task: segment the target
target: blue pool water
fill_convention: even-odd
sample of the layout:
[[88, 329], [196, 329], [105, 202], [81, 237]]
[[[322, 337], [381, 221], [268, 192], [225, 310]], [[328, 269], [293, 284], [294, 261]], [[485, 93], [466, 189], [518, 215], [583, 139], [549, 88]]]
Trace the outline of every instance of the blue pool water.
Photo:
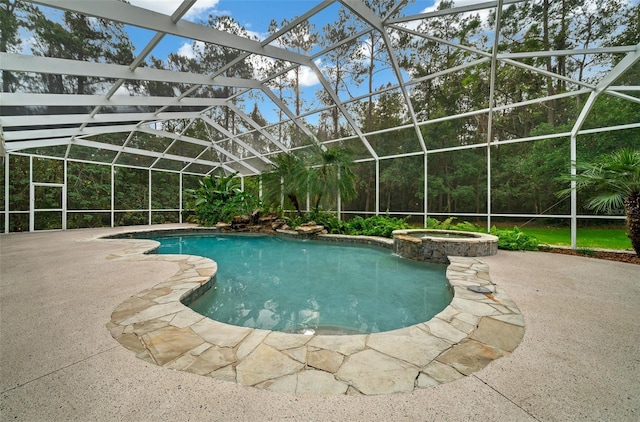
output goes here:
[[368, 333], [391, 330], [427, 321], [446, 307], [452, 299], [452, 293], [445, 275], [446, 266], [410, 261], [394, 256], [390, 251], [383, 248], [286, 239], [270, 236], [218, 235], [191, 235], [153, 238], [162, 244], [157, 253], [170, 254], [188, 254], [209, 257], [219, 264], [214, 287], [189, 305], [194, 310], [215, 320], [239, 326], [298, 333], [313, 330], [318, 334], [337, 334]]

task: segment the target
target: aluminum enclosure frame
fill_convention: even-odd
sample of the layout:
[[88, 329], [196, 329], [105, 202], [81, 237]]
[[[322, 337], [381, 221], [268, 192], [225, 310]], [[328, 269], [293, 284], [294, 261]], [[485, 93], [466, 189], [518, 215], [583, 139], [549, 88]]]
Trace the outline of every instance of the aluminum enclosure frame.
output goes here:
[[[326, 0], [316, 2], [308, 11], [268, 38], [261, 41], [252, 40], [185, 20], [184, 16], [195, 4], [197, 0], [184, 0], [171, 16], [116, 1], [35, 0], [31, 3], [66, 11], [75, 12], [153, 31], [154, 36], [129, 65], [85, 62], [0, 52], [0, 70], [97, 77], [117, 80], [105, 93], [93, 95], [47, 94], [19, 92], [2, 94], [2, 106], [25, 107], [37, 105], [59, 107], [82, 105], [92, 107], [92, 111], [83, 115], [76, 114], [44, 115], [35, 120], [27, 116], [0, 115], [1, 152], [5, 163], [5, 232], [9, 226], [9, 155], [51, 146], [66, 146], [65, 169], [67, 160], [80, 161], [69, 157], [70, 148], [75, 145], [112, 151], [117, 154], [111, 163], [97, 162], [102, 165], [119, 166], [116, 161], [121, 154], [133, 154], [153, 158], [149, 171], [165, 171], [156, 167], [161, 159], [183, 164], [179, 174], [190, 174], [189, 166], [196, 164], [211, 168], [205, 175], [220, 169], [228, 174], [238, 171], [241, 178], [260, 174], [272, 163], [268, 155], [291, 150], [282, 141], [271, 134], [268, 126], [262, 126], [234, 104], [233, 98], [198, 98], [189, 96], [200, 86], [222, 86], [236, 89], [235, 97], [252, 91], [263, 95], [279, 108], [287, 121], [293, 123], [314, 142], [329, 145], [336, 142], [358, 140], [370, 155], [358, 161], [375, 161], [376, 201], [375, 213], [380, 214], [380, 161], [415, 156], [424, 156], [424, 207], [423, 217], [439, 214], [429, 212], [428, 195], [427, 159], [430, 154], [476, 148], [487, 148], [487, 213], [460, 214], [486, 218], [489, 227], [492, 217], [541, 217], [534, 214], [494, 214], [491, 207], [491, 146], [561, 137], [570, 139], [572, 164], [576, 161], [577, 138], [582, 135], [603, 131], [634, 129], [640, 127], [639, 121], [616, 126], [584, 130], [583, 125], [596, 100], [603, 95], [610, 95], [636, 103], [640, 102], [631, 92], [640, 92], [640, 86], [615, 85], [616, 80], [640, 61], [640, 44], [635, 45], [555, 51], [536, 51], [500, 54], [497, 49], [500, 38], [500, 16], [504, 7], [525, 0], [496, 0], [424, 13], [380, 18], [361, 0]], [[336, 5], [341, 5], [360, 18], [369, 28], [353, 37], [372, 31], [379, 33], [385, 43], [390, 59], [390, 69], [396, 80], [387, 87], [363, 96], [342, 99], [331, 90], [331, 85], [314, 61], [350, 39], [308, 55], [274, 45], [273, 41], [304, 21]], [[389, 33], [392, 29], [474, 53], [479, 58], [462, 67], [490, 63], [489, 104], [486, 108], [430, 120], [420, 120], [414, 111], [410, 93], [411, 88], [421, 81], [457, 71], [459, 67], [414, 80], [406, 76], [396, 58]], [[304, 122], [304, 117], [326, 109], [321, 107], [298, 115], [280, 100], [269, 85], [285, 71], [303, 66], [312, 71], [353, 134], [342, 138], [320, 140]], [[504, 109], [542, 103], [558, 98], [578, 96], [587, 94], [588, 98], [570, 132], [544, 136], [515, 139], [494, 139], [491, 122], [494, 113]], [[141, 66], [166, 34], [219, 45], [242, 51], [243, 55], [211, 75], [154, 69]], [[496, 17], [492, 52], [484, 51], [417, 32], [408, 23], [451, 14], [466, 13], [492, 10]], [[515, 66], [577, 86], [573, 91], [500, 106], [494, 104], [495, 77], [498, 66]], [[578, 56], [588, 54], [625, 54], [624, 58], [595, 85], [522, 63], [521, 59], [550, 56]], [[361, 100], [392, 91], [400, 91], [407, 107], [409, 122], [404, 126], [369, 132], [359, 127], [348, 106]], [[486, 113], [489, 120], [487, 140], [481, 143], [429, 150], [421, 134], [424, 126]], [[257, 55], [290, 64], [281, 73], [262, 79], [231, 78], [223, 76], [223, 71], [251, 55]], [[376, 134], [413, 128], [420, 146], [420, 151], [386, 156], [380, 155], [368, 139]], [[118, 92], [126, 80], [149, 81], [188, 84], [193, 88], [173, 97], [160, 97], [123, 95]], [[201, 123], [218, 136], [217, 140], [199, 139], [158, 129], [163, 123], [175, 119]], [[229, 107], [250, 129], [238, 132], [226, 130], [211, 119], [208, 113], [215, 107]], [[173, 141], [161, 152], [129, 146], [129, 140], [136, 134], [158, 136]], [[576, 191], [571, 196], [571, 215], [554, 217], [571, 219], [572, 245], [575, 249], [578, 219], [595, 217], [578, 215]], [[242, 139], [255, 133], [267, 140], [274, 150], [264, 155]], [[96, 134], [121, 133], [126, 140], [120, 147], [87, 139]], [[185, 142], [203, 148], [197, 156], [178, 155], [170, 151], [175, 142]], [[105, 107], [128, 107], [132, 108], [159, 107], [155, 112], [126, 112], [104, 113]], [[222, 156], [219, 162], [201, 157], [208, 148]], [[227, 143], [249, 153], [243, 156], [225, 149]], [[167, 110], [172, 107], [190, 107], [189, 111]], [[406, 2], [399, 0], [394, 10], [401, 10]], [[68, 211], [63, 200], [63, 214]], [[256, 167], [255, 159], [263, 164]]]

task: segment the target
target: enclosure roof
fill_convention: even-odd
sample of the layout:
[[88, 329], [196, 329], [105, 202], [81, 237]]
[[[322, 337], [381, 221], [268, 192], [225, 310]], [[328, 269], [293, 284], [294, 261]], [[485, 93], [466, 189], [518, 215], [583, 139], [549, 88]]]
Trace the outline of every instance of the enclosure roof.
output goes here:
[[[638, 84], [618, 85], [618, 78], [639, 63], [640, 45], [589, 46], [585, 49], [543, 51], [522, 46], [502, 52], [493, 47], [502, 42], [499, 13], [521, 0], [465, 1], [444, 9], [429, 8], [433, 1], [399, 2], [378, 13], [363, 0], [302, 1], [307, 10], [265, 34], [238, 33], [235, 28], [213, 28], [203, 21], [194, 22], [188, 13], [197, 6], [197, 0], [178, 1], [171, 16], [119, 1], [38, 0], [30, 2], [48, 10], [73, 12], [121, 25], [130, 33], [144, 33], [144, 44], [136, 46], [134, 59], [127, 63], [56, 58], [19, 51], [0, 53], [0, 69], [25, 75], [44, 74], [91, 78], [100, 82], [94, 92], [82, 94], [56, 93], [23, 87], [2, 95], [0, 121], [2, 132], [2, 153], [27, 153], [196, 174], [218, 172], [254, 175], [269, 169], [273, 155], [317, 143], [328, 146], [337, 144], [358, 145], [364, 152], [355, 158], [362, 161], [386, 158], [370, 140], [382, 132], [408, 133], [415, 147], [407, 148], [407, 155], [429, 154], [421, 128], [436, 122], [484, 115], [490, 124], [494, 113], [569, 96], [584, 98], [582, 109], [571, 130], [563, 135], [578, 135], [596, 99], [605, 93], [640, 104]], [[474, 67], [485, 69], [487, 102], [463, 106], [455, 114], [432, 116], [417, 113], [412, 89], [426, 81], [446, 81], [445, 75]], [[496, 68], [508, 66], [528, 70], [550, 79], [566, 81], [565, 92], [496, 105], [494, 98]], [[228, 60], [202, 72], [157, 68], [146, 63], [153, 56], [165, 59], [167, 40], [176, 37], [193, 48], [221, 47]], [[469, 55], [463, 63], [442, 71], [419, 74], [408, 69], [401, 58], [414, 57], [402, 40], [417, 39]], [[616, 65], [581, 80], [530, 64], [530, 59], [548, 56], [591, 57], [601, 54], [622, 56]], [[430, 31], [430, 22], [448, 16], [466, 16], [479, 13], [487, 24], [485, 49], [477, 49], [456, 38], [440, 38]], [[356, 76], [343, 76], [342, 85], [335, 79], [345, 53], [365, 62], [369, 57], [363, 52], [373, 33], [379, 42], [383, 58], [378, 59], [376, 83], [371, 91], [359, 88]], [[389, 92], [403, 99], [403, 121], [394, 126], [367, 132], [357, 111], [366, 101], [375, 101]], [[305, 107], [296, 107], [296, 88], [285, 84], [297, 75], [313, 79], [313, 85], [303, 86], [298, 78], [297, 89], [307, 92]], [[501, 142], [516, 142], [524, 139], [496, 139], [489, 128], [486, 138], [480, 143], [459, 146], [464, 148]], [[324, 40], [303, 48], [290, 40], [313, 37]], [[340, 18], [345, 18], [344, 30], [331, 38], [327, 33]], [[321, 127], [332, 118], [341, 129], [337, 132]], [[273, 11], [286, 9], [291, 2], [273, 1]], [[245, 65], [253, 70], [249, 74], [229, 71]], [[159, 93], [149, 88], [153, 82], [169, 88]], [[628, 122], [621, 127], [640, 127], [639, 122]], [[312, 25], [310, 32], [301, 35], [306, 23]], [[293, 130], [301, 140], [292, 142]], [[250, 8], [252, 2], [238, 2]]]

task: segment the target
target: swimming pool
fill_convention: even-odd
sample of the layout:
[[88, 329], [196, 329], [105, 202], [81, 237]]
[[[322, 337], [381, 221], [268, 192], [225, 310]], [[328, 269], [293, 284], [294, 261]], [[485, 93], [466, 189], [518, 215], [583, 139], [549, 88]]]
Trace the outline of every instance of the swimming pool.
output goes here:
[[[207, 318], [184, 305], [185, 299], [197, 297], [215, 283], [218, 266], [212, 259], [192, 255], [154, 254], [160, 243], [154, 240], [157, 236], [211, 233], [212, 230], [188, 226], [175, 228], [163, 226], [133, 231], [120, 231], [100, 239], [128, 239], [125, 247], [110, 254], [108, 258], [118, 262], [153, 263], [176, 266], [177, 272], [154, 285], [127, 298], [114, 309], [106, 326], [115, 340], [147, 363], [263, 389], [300, 394], [326, 394], [367, 395], [409, 392], [456, 380], [479, 370], [494, 360], [511, 353], [519, 344], [524, 333], [524, 319], [517, 306], [500, 287], [491, 281], [488, 266], [477, 258], [451, 256], [446, 275], [455, 295], [449, 305], [430, 320], [395, 330], [366, 334], [342, 335], [307, 335], [236, 326]], [[393, 240], [363, 236], [323, 235], [318, 238], [329, 243], [378, 245], [391, 251]], [[484, 295], [469, 288], [476, 286], [489, 288], [493, 293]]]
[[219, 264], [214, 287], [188, 306], [213, 320], [239, 326], [293, 333], [322, 334], [349, 334], [387, 331], [427, 321], [444, 309], [452, 300], [453, 294], [445, 275], [445, 266], [411, 261], [397, 257], [389, 251], [378, 247], [331, 244], [325, 242], [294, 240], [270, 236], [232, 235], [174, 235], [153, 238], [162, 244], [156, 252], [163, 254], [185, 254], [209, 257]]

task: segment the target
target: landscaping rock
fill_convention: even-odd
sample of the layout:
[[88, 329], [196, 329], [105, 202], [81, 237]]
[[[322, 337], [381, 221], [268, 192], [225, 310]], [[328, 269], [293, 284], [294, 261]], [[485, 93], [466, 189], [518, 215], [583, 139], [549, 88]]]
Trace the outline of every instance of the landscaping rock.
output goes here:
[[311, 236], [319, 234], [326, 234], [327, 232], [324, 227], [325, 226], [315, 224], [315, 222], [308, 222], [296, 227], [295, 230], [298, 234], [307, 236]]

